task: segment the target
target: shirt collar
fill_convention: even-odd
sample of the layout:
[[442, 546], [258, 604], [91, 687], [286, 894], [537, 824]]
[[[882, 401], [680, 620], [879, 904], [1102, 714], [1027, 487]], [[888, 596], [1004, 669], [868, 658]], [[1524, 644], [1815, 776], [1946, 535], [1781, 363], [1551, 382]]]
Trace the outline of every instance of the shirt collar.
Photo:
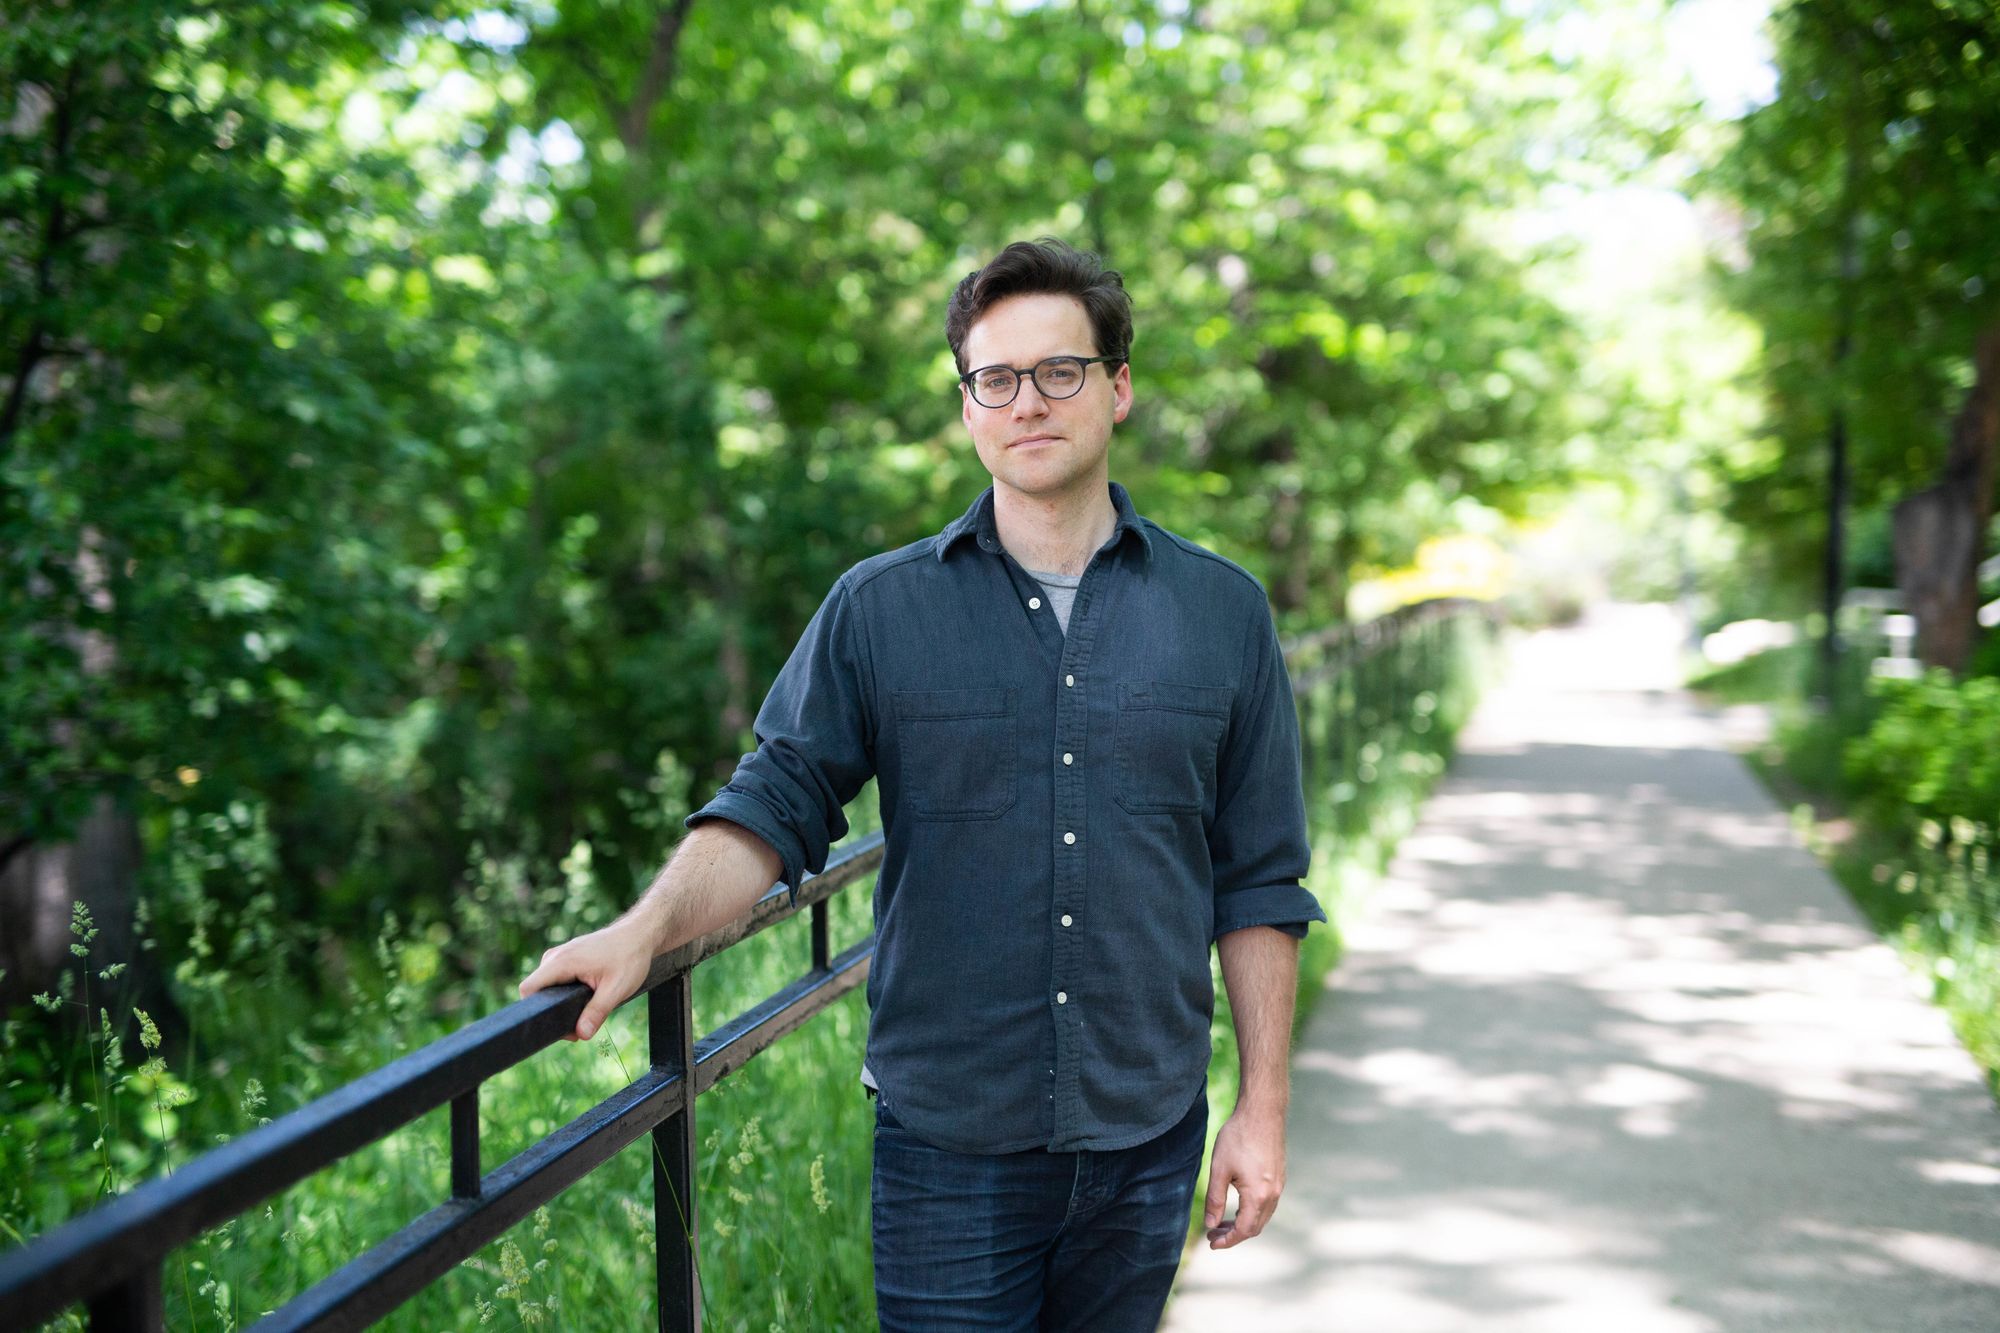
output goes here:
[[[990, 484], [962, 515], [947, 526], [935, 539], [936, 558], [941, 562], [961, 538], [974, 537], [981, 549], [995, 553], [1001, 549], [994, 514], [994, 491]], [[1110, 481], [1107, 486], [1117, 516], [1110, 544], [1116, 543], [1126, 531], [1135, 534], [1145, 557], [1149, 563], [1153, 552], [1152, 541], [1125, 488], [1117, 481]]]

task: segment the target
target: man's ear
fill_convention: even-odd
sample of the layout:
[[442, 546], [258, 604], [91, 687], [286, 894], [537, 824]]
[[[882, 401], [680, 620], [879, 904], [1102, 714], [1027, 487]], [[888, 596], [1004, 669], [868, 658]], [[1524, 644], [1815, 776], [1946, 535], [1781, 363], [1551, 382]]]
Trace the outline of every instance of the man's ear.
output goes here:
[[1113, 379], [1114, 405], [1112, 420], [1114, 424], [1124, 421], [1131, 410], [1133, 398], [1131, 386], [1129, 362], [1121, 363]]

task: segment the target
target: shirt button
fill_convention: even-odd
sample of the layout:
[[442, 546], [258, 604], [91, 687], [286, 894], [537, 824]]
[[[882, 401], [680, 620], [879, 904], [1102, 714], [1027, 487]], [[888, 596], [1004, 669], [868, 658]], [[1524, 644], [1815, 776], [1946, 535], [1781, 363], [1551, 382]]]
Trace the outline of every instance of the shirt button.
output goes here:
[[1069, 752], [1065, 752], [1062, 756], [1062, 762], [1067, 766], [1073, 764], [1073, 754]]
[[1063, 839], [1066, 844], [1073, 845], [1076, 841], [1076, 835], [1072, 832], [1065, 832]]
[[1040, 597], [1031, 597], [1028, 604], [1031, 609], [1039, 609], [1041, 605]]
[[1069, 914], [1065, 914], [1060, 918], [1062, 926], [1066, 928], [1072, 926], [1072, 916]]
[[1065, 686], [1074, 687], [1074, 677], [1072, 673], [1065, 676]]
[[1067, 997], [1066, 992], [1060, 991], [1057, 994], [1057, 1000], [1058, 1004], [1067, 1004]]

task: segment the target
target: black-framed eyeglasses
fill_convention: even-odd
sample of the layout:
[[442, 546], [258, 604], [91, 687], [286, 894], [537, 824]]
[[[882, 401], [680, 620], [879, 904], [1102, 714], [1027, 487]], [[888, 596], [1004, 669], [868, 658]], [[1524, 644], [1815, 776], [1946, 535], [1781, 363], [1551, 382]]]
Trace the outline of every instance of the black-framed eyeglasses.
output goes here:
[[1065, 399], [1078, 393], [1083, 387], [1089, 365], [1097, 363], [1123, 364], [1126, 359], [1118, 356], [1077, 357], [1073, 356], [1053, 356], [1025, 369], [996, 365], [976, 369], [960, 376], [960, 381], [980, 406], [998, 408], [1009, 405], [1017, 397], [1023, 377], [1033, 380], [1039, 393], [1046, 399]]

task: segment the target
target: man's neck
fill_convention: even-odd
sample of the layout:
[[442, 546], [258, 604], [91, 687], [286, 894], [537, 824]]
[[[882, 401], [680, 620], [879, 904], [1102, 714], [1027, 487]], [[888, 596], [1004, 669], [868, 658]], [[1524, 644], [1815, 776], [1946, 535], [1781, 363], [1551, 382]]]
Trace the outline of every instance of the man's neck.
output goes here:
[[1093, 554], [1109, 540], [1116, 526], [1117, 512], [1110, 498], [1107, 477], [1099, 475], [1090, 484], [1054, 495], [1033, 496], [996, 484], [994, 500], [995, 522], [1000, 542], [1026, 569], [1080, 576]]

